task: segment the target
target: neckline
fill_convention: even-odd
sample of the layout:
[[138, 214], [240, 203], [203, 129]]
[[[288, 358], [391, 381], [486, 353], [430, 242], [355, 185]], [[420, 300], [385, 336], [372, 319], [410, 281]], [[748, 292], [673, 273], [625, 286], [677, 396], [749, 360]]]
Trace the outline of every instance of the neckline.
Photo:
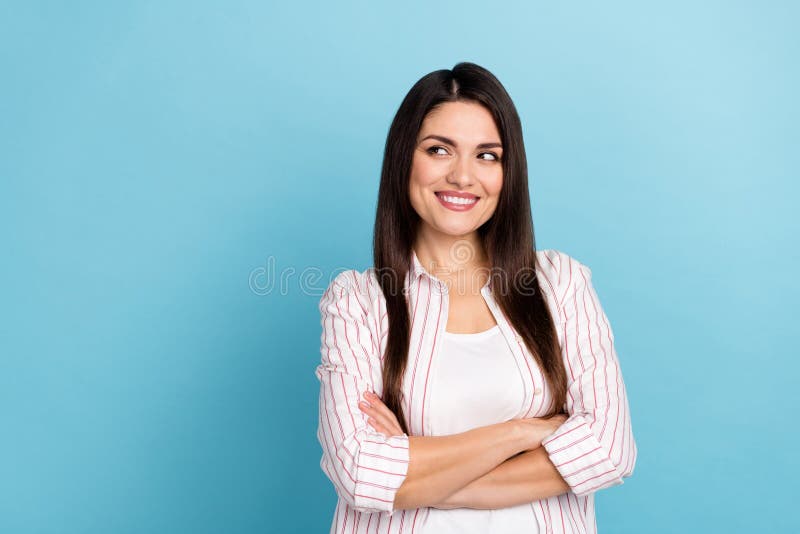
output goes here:
[[455, 333], [449, 332], [445, 330], [443, 334], [447, 337], [468, 340], [474, 340], [479, 339], [490, 336], [500, 329], [499, 324], [495, 324], [494, 326], [486, 330], [480, 332], [470, 333]]

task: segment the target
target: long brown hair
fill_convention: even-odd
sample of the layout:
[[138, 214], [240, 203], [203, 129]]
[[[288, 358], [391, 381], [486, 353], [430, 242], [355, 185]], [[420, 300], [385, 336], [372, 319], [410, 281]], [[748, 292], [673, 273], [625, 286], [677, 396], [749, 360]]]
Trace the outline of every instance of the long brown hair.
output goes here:
[[521, 337], [542, 370], [552, 394], [548, 415], [559, 413], [566, 399], [567, 381], [555, 327], [537, 278], [522, 273], [534, 273], [537, 261], [528, 187], [527, 164], [520, 120], [514, 104], [505, 89], [491, 72], [473, 63], [460, 62], [450, 70], [444, 69], [429, 73], [415, 83], [403, 100], [391, 124], [385, 146], [373, 238], [374, 269], [379, 273], [394, 273], [391, 277], [377, 276], [386, 301], [389, 329], [383, 369], [383, 402], [396, 416], [404, 432], [409, 433], [401, 401], [402, 383], [407, 363], [410, 343], [410, 309], [405, 293], [397, 290], [404, 282], [411, 267], [411, 256], [420, 218], [411, 205], [408, 191], [412, 160], [418, 134], [424, 119], [430, 111], [445, 102], [468, 101], [479, 103], [492, 113], [503, 144], [503, 182], [496, 211], [477, 231], [492, 267], [492, 273], [503, 272], [503, 279], [514, 281], [493, 294], [499, 307]]

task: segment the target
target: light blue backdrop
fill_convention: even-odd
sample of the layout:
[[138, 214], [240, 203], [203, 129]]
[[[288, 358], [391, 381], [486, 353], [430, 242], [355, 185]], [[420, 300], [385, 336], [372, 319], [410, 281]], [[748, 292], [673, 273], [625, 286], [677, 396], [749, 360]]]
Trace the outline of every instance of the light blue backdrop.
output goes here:
[[[343, 268], [367, 269], [383, 144], [392, 115], [410, 86], [425, 73], [468, 59], [491, 69], [506, 86], [521, 113], [528, 155], [538, 248], [559, 248], [587, 264], [613, 327], [629, 393], [639, 457], [633, 478], [596, 496], [601, 533], [742, 532], [797, 532], [796, 505], [798, 328], [793, 304], [798, 300], [798, 163], [800, 11], [796, 2], [528, 2], [351, 3], [145, 2], [0, 3], [0, 213], [2, 314], [0, 328], [0, 533], [45, 534], [328, 532], [335, 495], [319, 466], [321, 450], [316, 440], [319, 343], [318, 299], [328, 279]], [[294, 270], [285, 287], [266, 287], [269, 276]]]

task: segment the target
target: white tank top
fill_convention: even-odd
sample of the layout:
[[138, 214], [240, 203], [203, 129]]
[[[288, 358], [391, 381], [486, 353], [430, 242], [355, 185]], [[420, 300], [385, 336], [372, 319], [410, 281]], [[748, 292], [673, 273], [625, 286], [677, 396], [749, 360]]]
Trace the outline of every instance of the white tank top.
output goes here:
[[[512, 419], [522, 413], [525, 392], [521, 374], [515, 359], [499, 326], [482, 332], [467, 334], [444, 332], [437, 361], [434, 366], [431, 388], [430, 412], [432, 435], [448, 435]], [[447, 534], [495, 534], [516, 533], [537, 534], [539, 530], [532, 507], [529, 503], [496, 510], [482, 510], [462, 508], [446, 510], [431, 508], [424, 526], [424, 533]]]

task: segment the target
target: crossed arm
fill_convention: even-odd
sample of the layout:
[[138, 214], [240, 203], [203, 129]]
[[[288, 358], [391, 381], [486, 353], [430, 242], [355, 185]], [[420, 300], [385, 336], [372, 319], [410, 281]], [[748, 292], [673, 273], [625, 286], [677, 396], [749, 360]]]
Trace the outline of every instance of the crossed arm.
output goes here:
[[550, 460], [544, 448], [537, 447], [507, 460], [488, 473], [475, 480], [433, 507], [440, 508], [455, 508], [496, 509], [514, 506], [565, 493], [570, 489]]
[[[557, 416], [550, 419], [535, 419], [515, 420], [479, 428], [452, 436], [432, 437], [409, 437], [409, 455], [411, 459], [407, 476], [397, 492], [393, 509], [405, 509], [418, 507], [496, 509], [512, 506], [560, 494], [569, 490], [569, 486], [552, 463], [547, 452], [540, 446], [541, 440], [556, 429], [564, 420], [566, 416]], [[403, 435], [395, 415], [373, 394], [367, 393], [359, 407], [368, 416], [368, 423], [378, 432], [390, 436]]]

